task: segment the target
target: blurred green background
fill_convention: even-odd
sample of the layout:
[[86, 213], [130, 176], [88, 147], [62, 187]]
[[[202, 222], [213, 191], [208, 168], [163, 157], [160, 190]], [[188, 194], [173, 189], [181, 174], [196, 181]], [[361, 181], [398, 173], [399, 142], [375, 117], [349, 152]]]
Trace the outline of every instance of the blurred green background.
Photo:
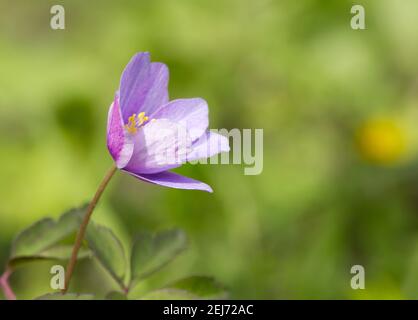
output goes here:
[[[296, 1], [252, 0], [205, 1], [201, 0], [105, 1], [46, 1], [0, 0], [0, 267], [6, 262], [12, 238], [18, 231], [44, 216], [55, 217], [67, 209], [89, 201], [112, 161], [106, 149], [105, 138], [107, 112], [124, 67], [135, 52], [149, 51], [153, 60], [165, 62], [170, 68], [170, 98], [203, 97], [210, 103], [210, 128], [264, 128], [264, 171], [258, 176], [244, 176], [244, 165], [188, 165], [177, 171], [211, 184], [215, 194], [169, 189], [139, 182], [126, 174], [117, 173], [92, 218], [112, 227], [128, 248], [135, 231], [181, 227], [189, 234], [190, 249], [169, 266], [143, 284], [138, 290], [153, 288], [189, 274], [213, 275], [230, 290], [232, 298], [296, 299], [301, 298], [418, 298], [418, 92], [418, 2], [414, 0], [332, 1], [300, 0]], [[49, 291], [49, 264], [40, 262], [18, 268], [10, 281], [19, 298], [32, 298]], [[74, 287], [85, 292], [116, 286], [103, 275], [99, 266], [84, 262], [79, 265]], [[50, 29], [50, 6], [61, 3], [66, 11], [66, 30]], [[366, 289], [354, 291], [350, 288], [351, 265], [362, 264], [366, 271]], [[366, 30], [351, 30], [352, 4], [362, 4], [366, 11]]]

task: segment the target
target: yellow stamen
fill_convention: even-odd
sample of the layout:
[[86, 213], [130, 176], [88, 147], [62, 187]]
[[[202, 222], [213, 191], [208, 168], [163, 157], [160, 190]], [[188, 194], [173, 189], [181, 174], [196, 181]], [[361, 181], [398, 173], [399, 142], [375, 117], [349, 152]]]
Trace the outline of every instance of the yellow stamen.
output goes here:
[[126, 130], [130, 133], [136, 133], [137, 129], [136, 124], [136, 114], [134, 114], [128, 118], [128, 123], [129, 124], [125, 125]]
[[142, 125], [144, 122], [148, 120], [148, 117], [144, 115], [146, 114], [143, 112], [142, 112], [138, 114], [138, 126]]
[[147, 121], [149, 120], [149, 117], [145, 116], [145, 114], [146, 113], [142, 112], [138, 114], [139, 115], [134, 114], [128, 118], [128, 124], [127, 124], [124, 126], [127, 131], [132, 134], [134, 134], [136, 133], [138, 128]]

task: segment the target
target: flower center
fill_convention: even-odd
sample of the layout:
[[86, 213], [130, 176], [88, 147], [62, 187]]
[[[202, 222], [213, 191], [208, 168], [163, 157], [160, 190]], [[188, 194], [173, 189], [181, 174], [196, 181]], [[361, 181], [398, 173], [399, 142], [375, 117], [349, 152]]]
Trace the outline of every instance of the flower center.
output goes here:
[[147, 116], [146, 117], [144, 112], [142, 112], [137, 115], [135, 114], [131, 115], [128, 119], [128, 124], [127, 124], [124, 126], [127, 131], [132, 134], [136, 133], [138, 128], [147, 121], [148, 121], [149, 118]]

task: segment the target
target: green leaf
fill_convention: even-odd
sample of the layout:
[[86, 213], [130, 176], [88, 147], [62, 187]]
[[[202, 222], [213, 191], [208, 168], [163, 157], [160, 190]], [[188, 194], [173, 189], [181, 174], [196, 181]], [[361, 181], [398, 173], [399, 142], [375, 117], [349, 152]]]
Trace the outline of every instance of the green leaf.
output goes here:
[[54, 293], [49, 293], [36, 298], [34, 299], [37, 300], [94, 300], [94, 295], [90, 294], [85, 294], [67, 293], [63, 294], [58, 292]]
[[[73, 245], [57, 245], [49, 249], [45, 250], [40, 253], [39, 253], [38, 257], [46, 259], [65, 260], [66, 260], [71, 256], [73, 248]], [[80, 259], [85, 258], [91, 256], [91, 252], [86, 248], [81, 247], [78, 253], [78, 254], [77, 258]]]
[[[22, 263], [29, 262], [37, 260], [66, 260], [70, 258], [72, 252], [73, 246], [71, 245], [57, 245], [38, 253], [31, 256], [18, 257], [10, 260], [9, 265], [16, 266]], [[78, 259], [82, 259], [91, 256], [91, 252], [86, 248], [81, 247], [78, 254]]]
[[175, 282], [168, 286], [158, 290], [153, 291], [145, 295], [140, 299], [149, 300], [180, 300], [203, 299], [226, 299], [228, 295], [227, 291], [211, 277], [193, 276]]
[[126, 261], [123, 247], [120, 241], [109, 228], [90, 222], [90, 223], [87, 229], [86, 239], [89, 247], [93, 252], [96, 257], [101, 264], [119, 284], [124, 287], [123, 281], [125, 276], [126, 268]]
[[105, 298], [107, 300], [128, 300], [126, 296], [126, 295], [121, 292], [117, 291], [112, 291], [108, 293]]
[[38, 221], [18, 234], [14, 240], [12, 246], [11, 255], [11, 259], [24, 258], [30, 258], [37, 255], [56, 244], [78, 229], [85, 209], [84, 207], [77, 209], [73, 209], [65, 213], [56, 221], [50, 218], [46, 218]]
[[187, 239], [185, 233], [181, 230], [175, 229], [173, 230], [164, 231], [152, 236], [149, 234], [142, 234], [137, 237], [133, 244], [131, 260], [131, 271], [132, 283], [133, 283], [148, 276], [157, 271], [171, 261], [181, 252], [187, 247]]
[[148, 293], [141, 297], [140, 300], [199, 300], [199, 297], [187, 291], [183, 290], [164, 288], [162, 289], [156, 290]]

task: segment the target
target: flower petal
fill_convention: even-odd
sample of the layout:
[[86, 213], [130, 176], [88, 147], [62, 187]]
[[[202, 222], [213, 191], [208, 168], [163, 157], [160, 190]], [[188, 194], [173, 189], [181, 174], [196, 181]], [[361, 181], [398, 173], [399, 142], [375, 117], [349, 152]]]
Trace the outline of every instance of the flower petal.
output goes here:
[[133, 138], [134, 144], [134, 150], [131, 159], [125, 169], [131, 171], [138, 173], [150, 174], [165, 171], [172, 168], [178, 167], [186, 161], [186, 155], [190, 150], [191, 144], [191, 140], [187, 132], [186, 128], [179, 124], [166, 119], [160, 119], [151, 121], [144, 126], [140, 127]]
[[191, 153], [190, 151], [187, 156], [187, 161], [197, 160], [204, 158], [209, 158], [221, 152], [230, 152], [229, 142], [228, 138], [224, 136], [214, 132], [209, 131], [192, 145]]
[[169, 99], [168, 91], [169, 71], [167, 66], [164, 63], [156, 62], [151, 63], [150, 76], [150, 82], [152, 83], [143, 106], [139, 111], [141, 112], [143, 111], [147, 115], [154, 113], [161, 105], [168, 103]]
[[168, 69], [166, 65], [162, 63], [150, 63], [150, 56], [148, 52], [143, 52], [135, 55], [130, 61], [122, 73], [120, 84], [120, 102], [124, 123], [127, 123], [130, 116], [135, 113], [145, 112], [145, 114], [153, 113], [155, 109], [168, 102]]
[[209, 192], [213, 192], [212, 188], [208, 185], [202, 182], [168, 171], [152, 174], [136, 174], [131, 172], [127, 172], [137, 178], [144, 181], [151, 183], [156, 184], [167, 187], [180, 189], [184, 189], [199, 190]]
[[131, 158], [133, 151], [134, 145], [130, 138], [125, 135], [120, 107], [119, 106], [118, 97], [116, 96], [114, 101], [110, 107], [108, 115], [107, 134], [107, 145], [108, 149], [118, 168], [122, 168], [128, 163]]
[[161, 119], [168, 119], [174, 122], [176, 122], [184, 126], [187, 130], [193, 142], [202, 136], [208, 127], [208, 106], [206, 101], [200, 98], [192, 98], [190, 99], [180, 99], [174, 100], [163, 106], [160, 109], [150, 116], [150, 118]]

